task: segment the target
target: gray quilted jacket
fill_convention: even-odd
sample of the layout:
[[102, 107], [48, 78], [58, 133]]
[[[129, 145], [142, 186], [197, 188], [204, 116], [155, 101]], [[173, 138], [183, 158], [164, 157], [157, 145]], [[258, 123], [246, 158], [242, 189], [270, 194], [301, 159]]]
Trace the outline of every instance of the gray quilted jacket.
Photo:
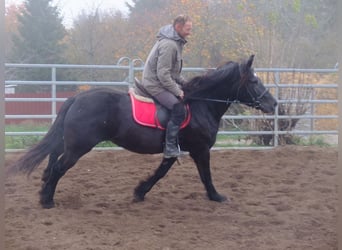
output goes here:
[[180, 85], [184, 84], [185, 81], [181, 75], [182, 65], [182, 53], [184, 45], [187, 41], [178, 35], [178, 34], [174, 29], [172, 25], [168, 25], [161, 28], [157, 36], [158, 40], [153, 47], [146, 61], [143, 73], [142, 84], [149, 94], [154, 96], [166, 90], [172, 93], [178, 97], [181, 93]]

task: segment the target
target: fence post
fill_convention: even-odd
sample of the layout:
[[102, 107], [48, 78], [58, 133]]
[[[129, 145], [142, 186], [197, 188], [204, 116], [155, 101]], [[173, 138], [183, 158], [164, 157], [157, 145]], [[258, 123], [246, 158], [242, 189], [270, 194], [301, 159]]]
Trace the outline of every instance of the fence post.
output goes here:
[[128, 75], [128, 80], [127, 80], [130, 85], [132, 85], [134, 80], [134, 64], [131, 59], [132, 58], [126, 57], [122, 57], [118, 60], [117, 65], [121, 65], [124, 61], [128, 61], [128, 67], [129, 65], [128, 72], [129, 70]]
[[129, 71], [128, 80], [130, 87], [132, 87], [134, 83], [134, 62], [133, 60], [129, 60]]
[[53, 117], [52, 118], [51, 122], [53, 123], [55, 119], [56, 115], [56, 67], [52, 67], [51, 76], [52, 85], [51, 86], [51, 96], [53, 99], [51, 103], [51, 113]]
[[[314, 116], [315, 114], [315, 105], [316, 104], [312, 103], [311, 102], [310, 109], [311, 116]], [[315, 122], [313, 118], [311, 118], [310, 121], [310, 127], [311, 131], [313, 131], [315, 126]], [[315, 90], [314, 88], [310, 88], [312, 89], [311, 100], [315, 100], [316, 97]]]
[[143, 68], [144, 66], [144, 61], [142, 59], [138, 58], [134, 59], [132, 61], [133, 66], [132, 71], [132, 84], [134, 84], [135, 70], [136, 63], [140, 63]]
[[[278, 104], [275, 110], [274, 119], [274, 147], [277, 147], [279, 144], [279, 135], [278, 130], [279, 132], [278, 120], [278, 116], [279, 104]], [[275, 83], [276, 87], [275, 92], [275, 96], [276, 100], [280, 100], [279, 99], [280, 94], [279, 96], [280, 89], [279, 91], [280, 77], [280, 72], [278, 71], [276, 72], [275, 73]]]

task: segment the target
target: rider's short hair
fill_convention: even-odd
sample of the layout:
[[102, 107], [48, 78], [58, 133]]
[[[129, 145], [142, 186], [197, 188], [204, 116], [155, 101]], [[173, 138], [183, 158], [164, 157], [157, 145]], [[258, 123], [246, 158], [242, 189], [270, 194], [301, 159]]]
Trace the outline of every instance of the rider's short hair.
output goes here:
[[184, 25], [186, 22], [191, 21], [190, 17], [186, 15], [179, 15], [174, 19], [173, 24], [174, 28], [175, 27], [177, 23], [178, 24]]

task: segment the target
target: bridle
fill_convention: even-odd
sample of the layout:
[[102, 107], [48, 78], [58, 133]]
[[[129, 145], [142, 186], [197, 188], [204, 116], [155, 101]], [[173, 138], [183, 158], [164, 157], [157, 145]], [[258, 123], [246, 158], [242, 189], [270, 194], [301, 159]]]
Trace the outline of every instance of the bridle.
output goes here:
[[247, 93], [248, 93], [252, 100], [252, 103], [242, 103], [250, 106], [254, 107], [252, 108], [257, 108], [257, 109], [261, 107], [261, 102], [260, 100], [264, 97], [267, 92], [268, 94], [268, 90], [266, 87], [265, 89], [259, 96], [255, 97], [252, 94], [249, 88], [246, 86]]
[[[265, 89], [259, 96], [255, 97], [252, 94], [250, 89], [249, 89], [247, 85], [246, 88], [248, 94], [252, 100], [252, 102], [243, 102], [238, 100], [239, 93], [240, 91], [240, 87], [238, 90], [236, 95], [236, 99], [232, 100], [231, 101], [228, 97], [226, 100], [209, 98], [192, 97], [186, 98], [190, 100], [195, 100], [213, 102], [224, 103], [228, 106], [230, 104], [244, 104], [252, 107], [257, 109], [261, 107], [261, 99], [266, 95], [264, 94], [268, 93], [268, 89]], [[241, 77], [240, 86], [245, 83]]]

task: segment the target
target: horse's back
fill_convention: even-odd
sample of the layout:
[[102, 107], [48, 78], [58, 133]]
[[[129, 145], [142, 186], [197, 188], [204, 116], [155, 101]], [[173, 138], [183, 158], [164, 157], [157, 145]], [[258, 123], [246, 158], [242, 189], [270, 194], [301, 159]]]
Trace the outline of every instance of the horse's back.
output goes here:
[[128, 92], [123, 90], [120, 90], [112, 88], [100, 87], [96, 87], [98, 88], [94, 88], [84, 91], [81, 92], [76, 95], [75, 96], [76, 99], [85, 98], [89, 98], [93, 97], [97, 98], [101, 96], [108, 96], [117, 97], [124, 96], [128, 95]]
[[[119, 115], [123, 112], [127, 112], [129, 109], [129, 97], [127, 92], [117, 90], [108, 88], [95, 88], [80, 93], [74, 96], [75, 100], [69, 109], [65, 117], [64, 124], [65, 132], [74, 133], [86, 136], [86, 133], [102, 133], [98, 131], [106, 131], [108, 126], [116, 126], [113, 124], [113, 117], [117, 114]], [[92, 137], [92, 134], [88, 135]], [[125, 111], [121, 110], [125, 109]]]

